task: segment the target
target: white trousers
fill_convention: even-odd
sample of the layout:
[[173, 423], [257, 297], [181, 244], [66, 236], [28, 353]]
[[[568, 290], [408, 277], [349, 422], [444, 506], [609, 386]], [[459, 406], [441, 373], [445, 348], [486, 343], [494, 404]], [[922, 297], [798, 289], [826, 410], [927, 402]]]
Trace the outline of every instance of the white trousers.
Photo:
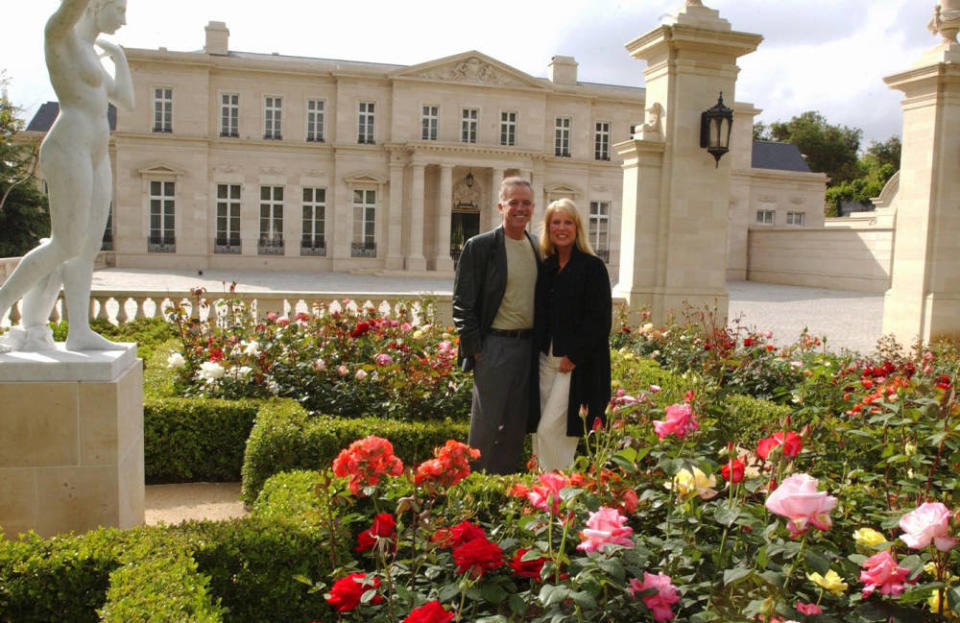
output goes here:
[[558, 370], [562, 357], [555, 357], [539, 353], [539, 374], [541, 415], [537, 431], [532, 438], [532, 449], [543, 471], [566, 470], [572, 465], [580, 437], [567, 436], [567, 415], [571, 376], [570, 372], [562, 373]]

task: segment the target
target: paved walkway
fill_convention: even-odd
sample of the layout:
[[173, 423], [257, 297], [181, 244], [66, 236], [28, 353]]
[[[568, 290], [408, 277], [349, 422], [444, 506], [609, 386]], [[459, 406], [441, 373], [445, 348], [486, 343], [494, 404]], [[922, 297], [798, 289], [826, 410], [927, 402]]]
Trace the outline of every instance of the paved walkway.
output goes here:
[[[727, 283], [730, 302], [728, 316], [749, 327], [773, 331], [774, 341], [781, 344], [792, 343], [806, 326], [812, 335], [826, 336], [828, 348], [835, 351], [843, 348], [870, 352], [881, 334], [883, 295], [741, 281]], [[237, 281], [237, 292], [266, 292], [415, 293], [448, 294], [452, 292], [452, 277], [338, 273], [299, 273], [259, 271], [169, 271], [111, 268], [94, 272], [93, 290], [129, 290], [182, 291], [204, 286], [210, 294], [227, 292], [231, 282]]]

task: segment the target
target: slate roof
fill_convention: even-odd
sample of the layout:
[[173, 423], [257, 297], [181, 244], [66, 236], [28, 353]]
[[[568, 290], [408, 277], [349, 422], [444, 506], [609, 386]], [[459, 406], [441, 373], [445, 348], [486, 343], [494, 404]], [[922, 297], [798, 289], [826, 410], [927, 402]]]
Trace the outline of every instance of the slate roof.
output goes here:
[[[59, 113], [59, 103], [55, 101], [50, 101], [41, 105], [27, 126], [26, 131], [47, 132], [50, 128]], [[109, 104], [107, 114], [110, 130], [112, 131], [116, 130], [117, 110], [112, 104]]]
[[812, 172], [795, 144], [761, 141], [754, 141], [752, 148], [752, 168], [769, 169], [803, 172]]

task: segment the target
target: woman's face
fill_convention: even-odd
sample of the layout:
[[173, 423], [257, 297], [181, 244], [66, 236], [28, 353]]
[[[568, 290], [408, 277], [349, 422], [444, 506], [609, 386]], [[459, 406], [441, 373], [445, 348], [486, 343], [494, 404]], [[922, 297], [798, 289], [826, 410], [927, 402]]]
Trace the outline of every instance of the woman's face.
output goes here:
[[126, 4], [126, 0], [114, 0], [108, 1], [101, 5], [96, 15], [96, 21], [98, 30], [103, 33], [112, 34], [125, 24]]
[[549, 238], [552, 244], [559, 249], [568, 248], [575, 244], [577, 233], [577, 228], [574, 219], [561, 210], [556, 210], [551, 215], [548, 223], [549, 231]]

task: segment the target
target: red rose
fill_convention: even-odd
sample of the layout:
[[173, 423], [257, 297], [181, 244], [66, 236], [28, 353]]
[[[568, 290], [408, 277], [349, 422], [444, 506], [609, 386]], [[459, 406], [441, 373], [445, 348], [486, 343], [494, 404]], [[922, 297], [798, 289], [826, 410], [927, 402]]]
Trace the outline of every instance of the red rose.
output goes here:
[[498, 568], [504, 564], [501, 548], [484, 537], [471, 540], [464, 543], [453, 550], [453, 557], [456, 564], [458, 573], [469, 573], [474, 577], [480, 577], [487, 571]]
[[453, 618], [453, 613], [445, 610], [438, 601], [434, 600], [429, 602], [411, 611], [409, 615], [404, 619], [402, 623], [449, 623]]
[[721, 467], [721, 473], [724, 479], [737, 484], [743, 480], [745, 471], [745, 465], [743, 461], [739, 459], [733, 459]]
[[786, 458], [794, 457], [799, 453], [802, 448], [802, 438], [797, 433], [790, 431], [785, 434], [781, 431], [773, 434], [772, 436], [761, 440], [758, 444], [756, 454], [760, 457], [764, 459], [768, 458], [770, 452], [778, 446], [783, 445], [783, 453]]
[[432, 541], [442, 547], [457, 547], [469, 541], [476, 539], [487, 539], [484, 530], [468, 521], [464, 521], [450, 529], [441, 529], [436, 532], [432, 538]]
[[[358, 606], [364, 593], [368, 590], [376, 590], [380, 584], [379, 578], [375, 577], [367, 581], [365, 573], [352, 573], [336, 582], [326, 596], [326, 601], [339, 612], [351, 611]], [[383, 603], [383, 596], [377, 595], [372, 598], [371, 603]]]
[[519, 548], [509, 561], [509, 565], [513, 568], [515, 574], [520, 576], [540, 580], [542, 567], [548, 559], [543, 557], [527, 560], [522, 560], [529, 550], [524, 548]]
[[364, 321], [360, 321], [354, 328], [351, 333], [351, 337], [358, 338], [364, 335], [370, 331], [371, 326], [368, 322]]
[[360, 552], [367, 551], [373, 548], [376, 544], [378, 538], [383, 538], [396, 539], [395, 530], [396, 522], [393, 516], [387, 513], [380, 513], [375, 518], [370, 529], [364, 531], [357, 535], [357, 545], [353, 550]]

